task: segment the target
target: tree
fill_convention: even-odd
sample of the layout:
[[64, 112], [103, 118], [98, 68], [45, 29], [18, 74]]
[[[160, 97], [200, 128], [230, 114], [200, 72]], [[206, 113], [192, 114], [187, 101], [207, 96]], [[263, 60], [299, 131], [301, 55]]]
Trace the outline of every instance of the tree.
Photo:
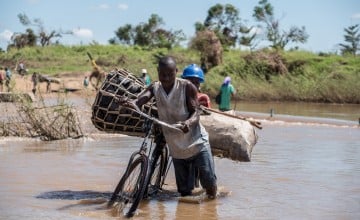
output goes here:
[[22, 48], [26, 46], [34, 46], [36, 45], [37, 37], [32, 29], [28, 28], [27, 30], [26, 28], [26, 33], [14, 33], [11, 38], [11, 44], [9, 44], [8, 48], [14, 47], [18, 49]]
[[207, 30], [210, 30], [216, 33], [217, 36], [225, 47], [235, 46], [238, 38], [240, 27], [240, 21], [239, 12], [237, 8], [230, 4], [223, 5], [221, 4], [217, 4], [208, 9], [208, 14], [203, 24], [199, 22], [195, 23], [195, 28], [196, 32]]
[[340, 45], [342, 54], [350, 54], [356, 56], [357, 53], [360, 49], [360, 44], [359, 46], [360, 41], [359, 24], [350, 26], [349, 27], [344, 29], [345, 33], [344, 37], [346, 42], [349, 44], [338, 44]]
[[258, 35], [256, 31], [256, 27], [250, 26], [252, 27], [248, 27], [244, 25], [243, 24], [240, 28], [240, 32], [242, 35], [239, 40], [239, 44], [246, 47], [250, 48], [250, 50], [256, 49], [255, 48], [258, 44], [259, 43], [254, 41], [257, 39]]
[[200, 60], [202, 68], [206, 71], [205, 72], [209, 69], [218, 65], [222, 63], [223, 49], [222, 45], [215, 32], [210, 30], [206, 30], [202, 31], [198, 31], [195, 36], [190, 42], [190, 48], [194, 49], [200, 52]]
[[121, 43], [126, 44], [132, 44], [133, 38], [134, 38], [132, 34], [132, 26], [131, 24], [127, 24], [123, 26], [118, 28], [118, 29], [115, 33], [118, 38], [119, 39]]
[[283, 50], [290, 42], [297, 43], [304, 43], [308, 40], [308, 36], [304, 27], [299, 28], [295, 26], [291, 27], [289, 31], [280, 31], [280, 26], [279, 21], [274, 18], [273, 6], [266, 0], [260, 0], [258, 4], [254, 9], [253, 16], [256, 20], [256, 21], [261, 22], [265, 24], [266, 35], [268, 40], [272, 43], [271, 47]]
[[72, 32], [70, 31], [65, 32], [61, 31], [56, 31], [54, 30], [49, 33], [47, 33], [44, 26], [42, 21], [38, 18], [37, 18], [32, 21], [31, 21], [25, 13], [20, 14], [22, 13], [18, 14], [18, 16], [19, 19], [21, 24], [22, 24], [25, 26], [34, 26], [38, 28], [38, 33], [36, 36], [37, 39], [39, 39], [41, 47], [42, 46], [47, 46], [51, 44], [51, 40], [55, 38], [61, 38], [62, 36], [62, 34], [72, 34]]
[[[147, 46], [151, 48], [167, 48], [169, 49], [177, 45], [182, 41], [185, 40], [185, 36], [181, 30], [175, 31], [167, 30], [161, 27], [164, 23], [163, 19], [156, 14], [152, 14], [146, 23], [141, 23], [133, 27], [130, 23], [118, 28], [118, 29], [115, 33], [119, 41], [123, 44], [132, 45]], [[110, 39], [109, 42], [114, 43], [116, 39]]]

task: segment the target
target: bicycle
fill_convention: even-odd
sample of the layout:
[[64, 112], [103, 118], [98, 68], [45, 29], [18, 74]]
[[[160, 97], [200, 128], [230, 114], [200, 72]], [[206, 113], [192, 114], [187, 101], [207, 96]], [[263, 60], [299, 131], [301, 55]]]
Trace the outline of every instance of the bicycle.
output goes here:
[[[169, 151], [159, 126], [154, 125], [154, 123], [173, 127], [175, 129], [179, 129], [171, 125], [167, 124], [145, 114], [135, 107], [135, 111], [146, 118], [144, 124], [145, 136], [140, 148], [131, 155], [126, 169], [114, 191], [108, 203], [108, 207], [114, 206], [115, 202], [119, 203], [119, 207], [126, 217], [132, 217], [134, 214], [139, 204], [142, 199], [155, 194], [161, 190], [164, 184], [166, 176], [170, 167], [171, 163], [169, 156]], [[154, 143], [155, 145], [154, 149], [152, 149]]]

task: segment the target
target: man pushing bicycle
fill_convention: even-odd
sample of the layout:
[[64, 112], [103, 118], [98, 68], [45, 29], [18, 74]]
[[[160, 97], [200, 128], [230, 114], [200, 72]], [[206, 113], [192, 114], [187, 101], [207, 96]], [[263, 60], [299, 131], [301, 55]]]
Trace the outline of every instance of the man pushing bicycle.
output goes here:
[[178, 192], [183, 196], [191, 195], [195, 181], [194, 168], [199, 170], [199, 176], [202, 187], [205, 188], [208, 198], [213, 199], [216, 197], [217, 189], [215, 170], [209, 142], [208, 134], [199, 121], [200, 115], [199, 104], [197, 98], [197, 88], [190, 82], [184, 79], [176, 78], [177, 69], [175, 60], [169, 56], [165, 56], [160, 59], [158, 63], [158, 75], [159, 81], [154, 82], [147, 87], [131, 104], [125, 101], [121, 104], [131, 107], [133, 103], [139, 107], [147, 103], [153, 97], [155, 96], [159, 119], [169, 124], [176, 124], [181, 131], [164, 126], [162, 126], [162, 130], [169, 148], [170, 154], [173, 159], [177, 188]]

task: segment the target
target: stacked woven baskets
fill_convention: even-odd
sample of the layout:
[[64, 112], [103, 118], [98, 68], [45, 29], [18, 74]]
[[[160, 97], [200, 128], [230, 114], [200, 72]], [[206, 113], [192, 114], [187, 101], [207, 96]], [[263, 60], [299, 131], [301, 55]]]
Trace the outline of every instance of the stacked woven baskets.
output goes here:
[[[126, 69], [115, 69], [109, 73], [100, 88], [97, 94], [94, 102], [92, 106], [92, 122], [97, 129], [110, 133], [118, 133], [127, 135], [140, 137], [144, 135], [143, 126], [145, 119], [141, 117], [138, 113], [122, 106], [117, 102], [117, 98], [121, 98], [136, 99], [139, 94], [145, 89], [145, 84], [139, 79]], [[157, 112], [154, 99], [142, 106], [141, 110], [145, 113], [151, 116], [156, 116]]]

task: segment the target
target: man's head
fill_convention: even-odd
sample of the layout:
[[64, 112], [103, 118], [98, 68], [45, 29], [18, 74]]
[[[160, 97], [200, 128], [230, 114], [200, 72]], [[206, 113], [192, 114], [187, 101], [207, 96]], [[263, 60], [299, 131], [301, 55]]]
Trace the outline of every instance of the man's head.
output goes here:
[[170, 56], [161, 57], [158, 63], [158, 69], [157, 67], [158, 72], [158, 76], [159, 80], [164, 88], [165, 89], [171, 89], [175, 81], [177, 71], [176, 64], [175, 60], [171, 57]]

